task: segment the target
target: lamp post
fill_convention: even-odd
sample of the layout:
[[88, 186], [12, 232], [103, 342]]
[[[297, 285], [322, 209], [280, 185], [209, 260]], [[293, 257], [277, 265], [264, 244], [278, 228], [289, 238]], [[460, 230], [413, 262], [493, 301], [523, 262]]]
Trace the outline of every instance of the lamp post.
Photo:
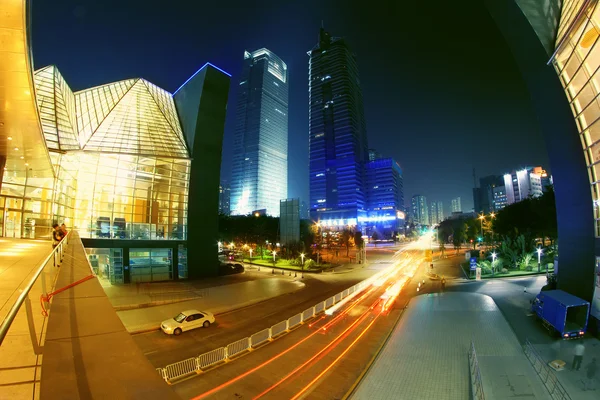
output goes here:
[[483, 239], [483, 222], [485, 218], [486, 217], [482, 214], [481, 216], [480, 214], [478, 218], [480, 219], [481, 227], [481, 236]]
[[540, 248], [537, 249], [538, 259], [538, 273], [540, 272], [541, 268], [541, 259], [542, 249]]
[[494, 266], [495, 260], [497, 256], [495, 252], [494, 252], [490, 255], [492, 255], [492, 272], [494, 276], [495, 273], [495, 268]]
[[275, 267], [276, 261], [276, 251], [274, 251], [272, 252], [273, 256], [273, 261]]
[[301, 278], [303, 279], [304, 264], [304, 260], [305, 254], [303, 253], [300, 254], [301, 258]]

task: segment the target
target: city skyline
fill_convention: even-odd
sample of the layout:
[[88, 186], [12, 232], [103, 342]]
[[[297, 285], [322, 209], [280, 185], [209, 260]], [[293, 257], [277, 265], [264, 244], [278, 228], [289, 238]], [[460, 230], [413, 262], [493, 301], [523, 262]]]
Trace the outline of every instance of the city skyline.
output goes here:
[[[287, 62], [290, 74], [289, 157], [289, 196], [308, 200], [307, 79], [306, 50], [314, 45], [316, 32], [323, 19], [325, 27], [351, 42], [359, 58], [370, 144], [382, 151], [384, 157], [394, 157], [403, 167], [406, 198], [418, 192], [447, 203], [458, 194], [464, 199], [463, 209], [468, 210], [472, 207], [472, 167], [482, 176], [499, 171], [508, 171], [516, 165], [549, 165], [524, 88], [519, 80], [515, 65], [505, 60], [510, 58], [500, 36], [483, 7], [470, 4], [436, 6], [427, 35], [402, 34], [415, 28], [419, 7], [390, 7], [384, 16], [375, 16], [368, 6], [357, 4], [347, 7], [316, 3], [302, 8], [293, 4], [262, 9], [259, 13], [272, 22], [258, 30], [251, 27], [251, 20], [258, 18], [259, 10], [233, 11], [228, 14], [235, 31], [230, 31], [210, 18], [211, 13], [224, 13], [223, 5], [212, 5], [198, 12], [176, 5], [164, 11], [157, 3], [132, 1], [125, 4], [114, 2], [112, 8], [120, 11], [116, 19], [117, 30], [84, 30], [84, 25], [97, 25], [114, 16], [107, 14], [111, 7], [102, 8], [91, 2], [53, 4], [37, 3], [33, 9], [33, 54], [36, 67], [54, 63], [58, 65], [75, 90], [140, 75], [173, 92], [207, 57], [233, 75], [232, 79], [239, 82], [242, 67], [238, 57], [246, 49], [269, 48]], [[478, 15], [469, 22], [476, 24], [479, 36], [468, 35], [460, 26], [449, 34], [462, 43], [462, 48], [482, 47], [482, 53], [475, 56], [443, 41], [438, 44], [435, 52], [422, 52], [429, 39], [447, 31], [448, 22], [461, 20], [474, 13]], [[237, 103], [237, 85], [231, 86], [223, 154], [223, 179], [230, 178], [235, 111], [231, 105]], [[444, 146], [444, 157], [422, 157], [411, 152], [423, 136]], [[373, 39], [390, 49], [412, 48], [420, 56], [398, 61], [400, 51], [390, 51], [375, 55], [370, 44]], [[503, 138], [495, 146], [498, 157], [479, 151], [476, 138], [483, 134]], [[392, 41], [382, 30], [379, 18], [401, 19], [399, 41]], [[446, 92], [437, 93], [441, 81], [450, 82], [447, 93], [464, 92], [450, 101]], [[210, 42], [190, 39], [209, 31], [213, 32]], [[141, 55], [149, 52], [157, 55], [156, 62], [146, 63]], [[430, 119], [429, 110], [435, 110], [438, 117], [432, 123], [422, 124], [422, 120]], [[119, 42], [121, 36], [129, 36], [135, 47]], [[448, 60], [441, 69], [435, 66], [439, 55]], [[144, 8], [144, 22], [130, 16], [138, 14], [140, 8]], [[428, 171], [438, 168], [453, 174], [432, 174]], [[358, 15], [366, 16], [358, 28], [355, 23]], [[494, 114], [499, 112], [507, 116], [499, 123]], [[494, 96], [485, 93], [481, 86], [490, 86]], [[395, 64], [401, 65], [401, 71], [393, 71], [388, 67]], [[482, 67], [465, 74], [475, 62]], [[202, 14], [200, 24], [190, 16]], [[387, 94], [395, 92], [406, 94], [397, 98]], [[69, 57], [75, 50], [79, 56], [76, 60]], [[89, 75], [78, 74], [81, 69], [90, 71]], [[302, 24], [289, 24], [292, 18]], [[449, 136], [463, 139], [448, 141]], [[394, 74], [400, 79], [388, 80]]]

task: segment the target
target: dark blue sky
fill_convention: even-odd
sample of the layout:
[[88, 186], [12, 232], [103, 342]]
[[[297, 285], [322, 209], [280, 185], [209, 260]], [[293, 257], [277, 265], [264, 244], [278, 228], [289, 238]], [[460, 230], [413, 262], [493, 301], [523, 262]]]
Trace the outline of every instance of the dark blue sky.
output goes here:
[[427, 6], [412, 4], [422, 2], [317, 0], [295, 1], [230, 1], [226, 2], [114, 0], [90, 1], [63, 0], [56, 2], [33, 0], [33, 52], [35, 68], [56, 64], [74, 91], [139, 75], [172, 92], [208, 60], [232, 74], [223, 157], [223, 177], [229, 177], [237, 92], [244, 51], [267, 47], [281, 57], [288, 65], [290, 78], [289, 131], [289, 196], [308, 200], [308, 51], [315, 45], [321, 20], [333, 36], [345, 36], [357, 55], [364, 100], [369, 146], [397, 159], [404, 171], [405, 198], [408, 205], [412, 194], [424, 194], [431, 200], [443, 201], [448, 214], [450, 198], [461, 196], [464, 210], [472, 208], [473, 167], [482, 176], [528, 165], [542, 165], [549, 169], [546, 152], [528, 101], [528, 96], [509, 52], [484, 7], [476, 0], [457, 2], [434, 0], [426, 2]]

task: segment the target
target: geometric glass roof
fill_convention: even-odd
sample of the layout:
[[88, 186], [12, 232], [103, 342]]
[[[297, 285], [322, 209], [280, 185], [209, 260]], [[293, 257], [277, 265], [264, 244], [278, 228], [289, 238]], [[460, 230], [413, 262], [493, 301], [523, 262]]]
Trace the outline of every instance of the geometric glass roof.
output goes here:
[[141, 78], [125, 80], [84, 90], [73, 94], [56, 67], [48, 66], [35, 72], [36, 97], [43, 131], [48, 148], [52, 150], [76, 150], [184, 158], [190, 158], [172, 94]]
[[34, 76], [36, 91], [36, 97], [41, 121], [42, 129], [48, 148], [55, 150], [76, 150], [80, 148], [78, 138], [75, 117], [75, 101], [73, 93], [57, 69], [53, 66], [49, 66], [37, 71]]
[[[75, 93], [79, 121], [84, 128], [80, 132], [80, 142], [83, 150], [120, 153], [188, 158], [189, 156], [172, 97], [169, 93], [142, 79], [133, 79]], [[82, 121], [89, 116], [89, 121]], [[95, 118], [90, 117], [95, 114]]]

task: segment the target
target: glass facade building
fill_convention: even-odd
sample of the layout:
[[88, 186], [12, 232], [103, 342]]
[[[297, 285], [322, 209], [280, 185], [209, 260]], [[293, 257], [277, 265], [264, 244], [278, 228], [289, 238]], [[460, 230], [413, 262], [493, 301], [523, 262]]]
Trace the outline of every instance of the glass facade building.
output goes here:
[[264, 48], [251, 52], [244, 52], [244, 64], [239, 89], [239, 95], [237, 105], [231, 187], [231, 214], [236, 215], [246, 215], [256, 210], [265, 209], [268, 215], [279, 216], [279, 201], [287, 198], [288, 112], [288, 72], [286, 64], [274, 53]]
[[366, 233], [368, 234], [376, 230], [386, 238], [396, 233], [403, 227], [405, 222], [404, 203], [403, 180], [402, 170], [399, 164], [392, 158], [379, 158], [365, 164], [366, 178], [367, 210], [367, 218], [358, 218], [358, 222], [360, 226], [366, 229]]
[[344, 39], [332, 37], [321, 27], [318, 44], [308, 53], [309, 57], [309, 172], [310, 198], [309, 203], [311, 218], [315, 220], [337, 221], [341, 225], [356, 224], [358, 219], [366, 218], [367, 196], [365, 189], [365, 164], [369, 157], [362, 96], [356, 59]]
[[53, 223], [65, 223], [69, 229], [77, 230], [87, 250], [94, 270], [112, 283], [145, 282], [187, 278], [188, 209], [192, 167], [192, 157], [172, 94], [141, 78], [131, 79], [103, 85], [73, 93], [56, 67], [49, 66], [34, 72], [33, 80], [41, 129], [53, 170], [52, 176], [40, 176], [33, 170], [25, 169], [25, 174], [5, 167], [0, 195], [0, 232], [3, 237], [49, 239]]
[[294, 199], [286, 199], [280, 201], [280, 243], [283, 245], [287, 245], [297, 243], [300, 241], [300, 200], [296, 198]]

